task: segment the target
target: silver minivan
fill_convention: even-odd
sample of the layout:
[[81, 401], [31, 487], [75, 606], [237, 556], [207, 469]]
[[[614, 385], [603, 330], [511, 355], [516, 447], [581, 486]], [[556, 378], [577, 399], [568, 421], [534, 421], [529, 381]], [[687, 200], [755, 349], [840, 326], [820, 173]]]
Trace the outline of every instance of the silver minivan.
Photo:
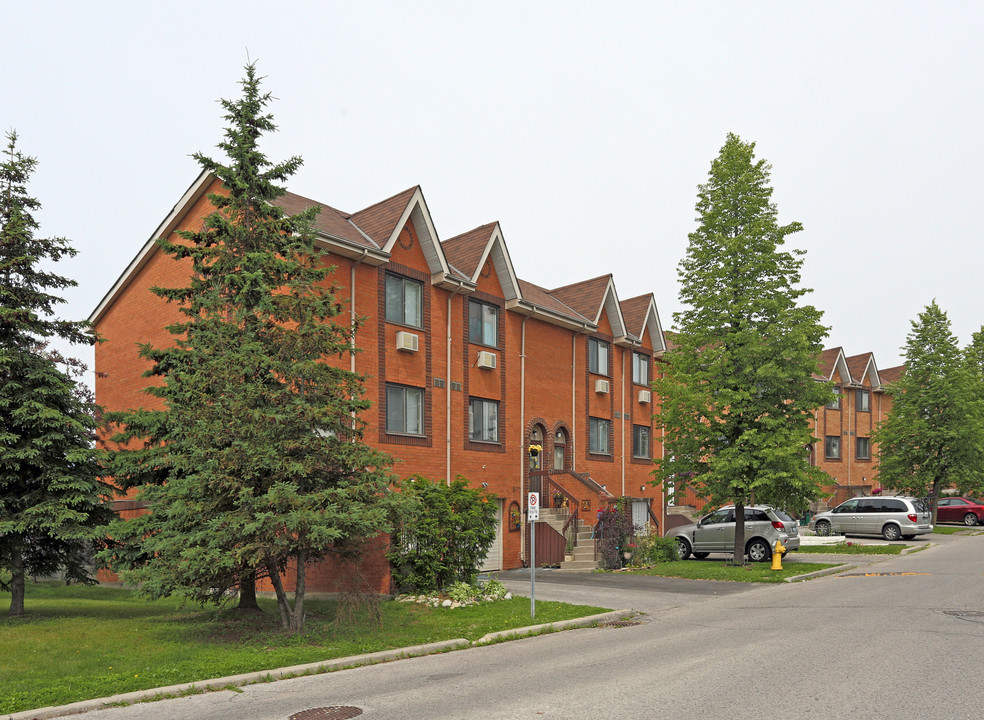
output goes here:
[[[780, 540], [787, 551], [798, 550], [800, 542], [797, 522], [780, 510], [767, 506], [745, 507], [745, 553], [751, 562], [763, 562], [771, 559], [776, 540]], [[679, 559], [684, 560], [692, 554], [699, 559], [705, 558], [712, 552], [733, 554], [735, 534], [735, 515], [733, 506], [727, 506], [705, 516], [695, 523], [677, 527], [668, 534], [676, 540]]]
[[830, 510], [816, 514], [811, 520], [810, 525], [818, 535], [842, 534], [847, 535], [881, 535], [885, 540], [894, 541], [901, 538], [908, 539], [920, 534], [932, 533], [933, 528], [930, 509], [922, 499], [900, 496], [872, 496], [852, 498]]

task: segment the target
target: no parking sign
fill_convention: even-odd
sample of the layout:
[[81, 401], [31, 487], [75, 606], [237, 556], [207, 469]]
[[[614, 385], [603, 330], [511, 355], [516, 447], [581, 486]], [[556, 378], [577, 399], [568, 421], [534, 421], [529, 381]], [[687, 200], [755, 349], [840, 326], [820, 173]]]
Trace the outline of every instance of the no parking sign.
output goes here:
[[528, 492], [528, 520], [531, 522], [538, 520], [539, 516], [539, 492]]

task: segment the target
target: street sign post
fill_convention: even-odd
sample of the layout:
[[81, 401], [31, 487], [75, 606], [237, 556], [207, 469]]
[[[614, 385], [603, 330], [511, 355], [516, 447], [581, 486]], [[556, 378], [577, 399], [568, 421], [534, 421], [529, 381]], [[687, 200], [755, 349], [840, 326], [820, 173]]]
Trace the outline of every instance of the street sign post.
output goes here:
[[530, 564], [531, 576], [531, 618], [535, 618], [535, 570], [536, 566], [535, 553], [536, 522], [539, 518], [539, 492], [530, 492], [528, 495], [528, 519], [530, 523], [530, 545], [531, 551], [530, 556], [531, 560]]

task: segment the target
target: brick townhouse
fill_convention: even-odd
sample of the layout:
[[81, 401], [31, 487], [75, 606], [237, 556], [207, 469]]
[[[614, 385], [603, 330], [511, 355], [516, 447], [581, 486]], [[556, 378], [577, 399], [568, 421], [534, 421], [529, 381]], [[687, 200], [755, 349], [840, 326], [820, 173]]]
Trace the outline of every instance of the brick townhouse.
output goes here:
[[[826, 509], [857, 495], [866, 495], [881, 487], [878, 481], [878, 446], [872, 440], [873, 431], [890, 411], [892, 399], [885, 389], [902, 375], [904, 365], [879, 371], [872, 352], [846, 357], [841, 346], [824, 350], [818, 364], [817, 381], [831, 381], [838, 396], [836, 401], [815, 411], [813, 420], [814, 436], [818, 441], [808, 450], [808, 462], [828, 473], [829, 482], [822, 487], [830, 497], [815, 504], [814, 510]], [[671, 515], [702, 513], [706, 503], [692, 487], [677, 493], [676, 505], [669, 508]], [[671, 517], [669, 526], [684, 523], [684, 519]]]
[[[572, 514], [590, 526], [599, 511], [619, 497], [628, 498], [638, 523], [654, 525], [663, 517], [662, 493], [650, 485], [653, 458], [661, 451], [651, 423], [655, 406], [649, 386], [656, 360], [666, 348], [655, 299], [651, 294], [620, 301], [611, 274], [549, 290], [517, 278], [500, 225], [492, 222], [441, 242], [420, 188], [414, 187], [352, 214], [290, 193], [277, 200], [288, 213], [321, 204], [316, 230], [335, 267], [332, 279], [348, 315], [337, 320], [362, 319], [355, 341], [358, 351], [343, 363], [365, 376], [366, 394], [374, 405], [366, 414], [368, 443], [392, 455], [396, 475], [448, 480], [460, 475], [498, 496], [498, 532], [485, 569], [516, 568], [528, 562], [526, 492], [539, 490], [545, 507], [556, 497], [563, 506], [551, 523], [538, 526], [537, 560], [542, 561], [540, 535], [557, 539]], [[178, 310], [150, 292], [152, 286], [175, 287], [185, 285], [190, 268], [161, 253], [153, 239], [200, 227], [203, 217], [213, 212], [206, 193], [220, 191], [219, 181], [204, 173], [198, 177], [89, 318], [105, 341], [96, 347], [97, 401], [109, 411], [150, 405], [156, 400], [145, 394], [147, 362], [137, 356], [138, 343], [170, 344], [165, 326], [178, 319]], [[388, 572], [382, 567], [361, 568], [375, 589], [388, 592]], [[538, 467], [531, 468], [529, 446], [543, 447]], [[336, 590], [328, 570], [317, 590]], [[545, 551], [557, 553], [556, 542], [544, 544]]]

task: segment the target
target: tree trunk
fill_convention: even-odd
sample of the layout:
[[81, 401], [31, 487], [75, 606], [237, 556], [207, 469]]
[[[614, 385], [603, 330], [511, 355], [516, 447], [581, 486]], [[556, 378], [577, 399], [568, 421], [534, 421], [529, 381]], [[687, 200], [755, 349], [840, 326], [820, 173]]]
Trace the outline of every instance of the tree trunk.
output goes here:
[[15, 540], [11, 550], [11, 602], [9, 612], [9, 616], [21, 616], [25, 614], [25, 578], [23, 552], [22, 546], [19, 540]]
[[275, 563], [267, 562], [267, 568], [276, 594], [282, 627], [285, 630], [290, 630], [290, 609], [289, 602]]
[[744, 552], [745, 530], [744, 525], [745, 515], [743, 502], [736, 502], [734, 511], [735, 521], [734, 554], [733, 561], [735, 565], [744, 565]]
[[241, 574], [239, 582], [239, 600], [237, 610], [241, 612], [262, 612], [258, 605], [257, 601], [255, 584], [256, 582], [256, 570], [252, 569]]
[[291, 617], [291, 632], [298, 633], [302, 632], [305, 620], [304, 611], [305, 585], [306, 580], [305, 573], [305, 562], [306, 556], [303, 550], [297, 551], [297, 565], [294, 604], [293, 611]]

